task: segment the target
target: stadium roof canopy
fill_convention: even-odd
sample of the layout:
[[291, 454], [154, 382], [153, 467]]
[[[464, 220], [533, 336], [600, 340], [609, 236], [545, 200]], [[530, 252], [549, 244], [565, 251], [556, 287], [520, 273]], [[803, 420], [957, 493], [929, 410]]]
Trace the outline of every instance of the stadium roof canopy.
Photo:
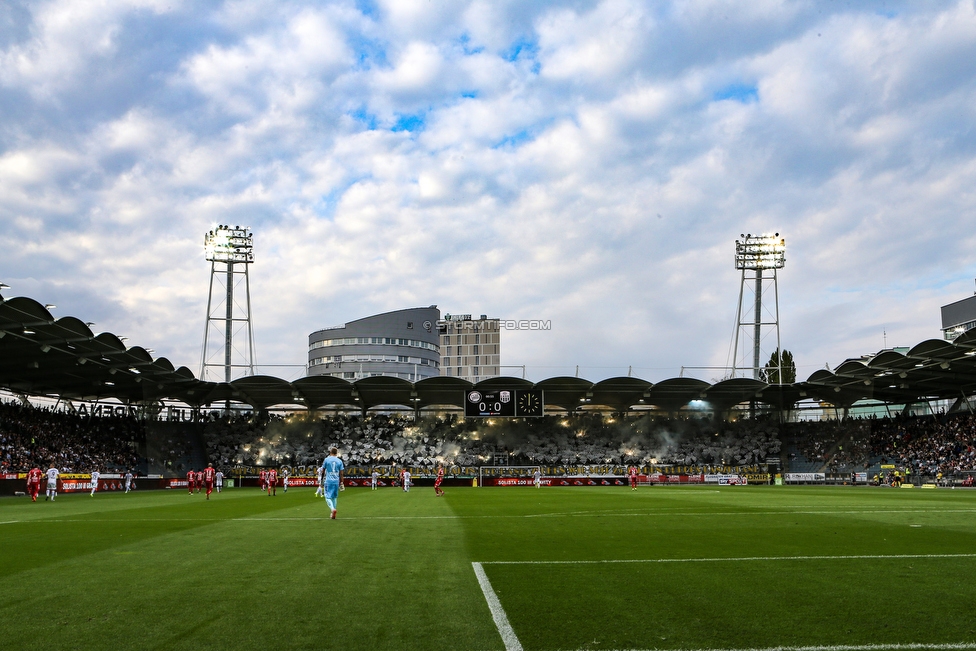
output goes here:
[[129, 404], [172, 400], [198, 407], [229, 401], [247, 404], [257, 409], [292, 406], [311, 409], [332, 407], [367, 409], [391, 406], [415, 408], [463, 407], [464, 390], [474, 387], [484, 390], [537, 388], [543, 390], [547, 407], [569, 410], [597, 407], [623, 411], [633, 408], [653, 408], [673, 413], [698, 401], [720, 412], [753, 400], [781, 409], [789, 409], [802, 399], [815, 399], [845, 408], [860, 400], [871, 399], [894, 404], [909, 404], [928, 399], [959, 399], [976, 393], [976, 330], [969, 331], [952, 342], [928, 339], [904, 353], [891, 350], [843, 362], [836, 369], [816, 371], [806, 381], [788, 385], [771, 385], [752, 379], [736, 378], [712, 384], [693, 378], [670, 378], [654, 384], [635, 377], [615, 377], [595, 383], [576, 377], [554, 377], [535, 383], [519, 378], [491, 378], [474, 385], [460, 378], [432, 377], [414, 383], [393, 377], [370, 377], [351, 382], [330, 376], [308, 376], [292, 382], [269, 376], [247, 376], [228, 383], [198, 380], [187, 367], [176, 368], [166, 358], [153, 358], [148, 349], [126, 346], [122, 339], [111, 333], [94, 334], [84, 322], [71, 316], [55, 319], [44, 306], [29, 298], [0, 299], [0, 387], [21, 394], [85, 400], [113, 398]]

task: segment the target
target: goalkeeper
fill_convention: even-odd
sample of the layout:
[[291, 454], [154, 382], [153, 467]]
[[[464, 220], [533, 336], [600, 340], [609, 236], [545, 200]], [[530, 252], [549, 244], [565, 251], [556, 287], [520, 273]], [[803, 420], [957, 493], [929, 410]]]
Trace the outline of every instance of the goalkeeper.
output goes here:
[[335, 519], [337, 514], [337, 497], [339, 491], [344, 490], [343, 479], [344, 464], [338, 456], [338, 447], [331, 447], [329, 456], [325, 458], [321, 467], [323, 476], [324, 497], [331, 511], [330, 519]]

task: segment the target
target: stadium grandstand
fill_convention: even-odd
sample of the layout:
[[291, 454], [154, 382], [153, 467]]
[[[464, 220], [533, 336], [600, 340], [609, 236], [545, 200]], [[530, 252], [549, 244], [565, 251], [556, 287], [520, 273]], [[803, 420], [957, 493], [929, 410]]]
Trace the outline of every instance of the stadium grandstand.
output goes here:
[[[976, 384], [976, 334], [964, 333], [953, 341], [928, 340], [904, 352], [889, 350], [841, 363], [835, 370], [818, 370], [805, 381], [783, 386], [740, 377], [715, 383], [682, 376], [654, 383], [630, 376], [593, 382], [573, 377], [550, 378], [535, 383], [519, 378], [493, 378], [474, 384], [457, 377], [431, 377], [416, 382], [381, 376], [350, 380], [315, 375], [290, 382], [271, 376], [246, 376], [230, 382], [207, 382], [140, 347], [128, 347], [113, 333], [94, 334], [80, 318], [54, 318], [44, 306], [30, 298], [0, 299], [0, 387], [11, 399], [0, 408], [0, 461], [4, 473], [21, 472], [39, 459], [54, 460], [66, 470], [100, 469], [175, 476], [208, 463], [244, 468], [268, 465], [313, 466], [327, 443], [341, 444], [351, 464], [430, 467], [441, 461], [461, 466], [538, 465], [762, 466], [771, 472], [814, 473], [843, 478], [853, 473], [884, 475], [884, 467], [909, 467], [921, 475], [960, 473], [976, 469], [973, 441], [976, 424], [968, 398]], [[536, 419], [465, 419], [458, 417], [466, 389], [542, 389], [547, 416]], [[830, 406], [841, 418], [822, 422], [794, 422], [798, 404], [804, 401]], [[884, 418], [845, 418], [850, 408], [868, 401], [884, 408]], [[85, 403], [107, 403], [105, 418], [86, 411]], [[46, 408], [29, 405], [38, 396], [58, 402]], [[166, 416], [175, 407], [188, 416], [177, 420]], [[913, 418], [913, 409], [928, 414]]]

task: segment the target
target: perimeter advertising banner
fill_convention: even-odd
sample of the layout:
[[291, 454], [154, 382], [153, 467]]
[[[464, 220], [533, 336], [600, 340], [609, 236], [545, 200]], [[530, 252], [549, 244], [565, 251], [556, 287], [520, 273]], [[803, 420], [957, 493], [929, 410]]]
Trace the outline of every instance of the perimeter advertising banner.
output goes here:
[[825, 482], [826, 478], [825, 473], [785, 473], [784, 478], [786, 482]]

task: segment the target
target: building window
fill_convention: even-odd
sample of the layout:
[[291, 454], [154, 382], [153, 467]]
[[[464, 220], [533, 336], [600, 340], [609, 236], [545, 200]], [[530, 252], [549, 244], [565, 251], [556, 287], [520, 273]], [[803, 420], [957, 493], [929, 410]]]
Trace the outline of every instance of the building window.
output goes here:
[[476, 355], [479, 354], [479, 344], [478, 346], [477, 344], [473, 346], [473, 350], [472, 353]]
[[475, 334], [475, 343], [478, 344], [480, 343], [480, 334]]
[[448, 357], [452, 355], [452, 347], [448, 346], [446, 349], [446, 356], [448, 356]]
[[479, 368], [474, 366], [472, 370], [474, 375], [477, 376], [479, 375]]

